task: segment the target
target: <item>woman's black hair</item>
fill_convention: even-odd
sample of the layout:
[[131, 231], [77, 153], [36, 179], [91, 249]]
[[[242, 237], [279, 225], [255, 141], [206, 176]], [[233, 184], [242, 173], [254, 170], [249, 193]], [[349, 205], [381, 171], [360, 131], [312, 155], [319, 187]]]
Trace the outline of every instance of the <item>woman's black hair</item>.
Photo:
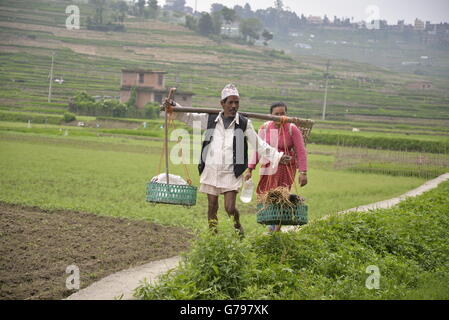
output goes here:
[[285, 107], [285, 111], [287, 112], [287, 105], [285, 103], [281, 102], [279, 102], [272, 104], [270, 107], [270, 114], [272, 114], [274, 108], [281, 107]]

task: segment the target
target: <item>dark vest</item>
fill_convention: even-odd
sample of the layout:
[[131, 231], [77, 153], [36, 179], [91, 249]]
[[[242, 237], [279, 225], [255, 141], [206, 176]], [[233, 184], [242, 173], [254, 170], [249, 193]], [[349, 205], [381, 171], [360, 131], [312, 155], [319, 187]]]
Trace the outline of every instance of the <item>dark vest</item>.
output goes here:
[[[248, 122], [248, 119], [239, 114], [239, 124], [235, 123], [233, 142], [233, 160], [234, 174], [237, 179], [248, 167], [248, 148], [247, 139], [244, 133], [246, 130]], [[202, 144], [202, 149], [201, 153], [200, 162], [198, 168], [200, 175], [203, 171], [205, 167], [205, 161], [207, 156], [208, 150], [204, 154], [204, 160], [203, 157], [203, 153], [208, 145], [212, 142], [213, 138], [213, 134], [216, 126], [215, 120], [217, 116], [216, 114], [209, 114], [208, 119], [207, 129], [205, 139]], [[237, 139], [239, 139], [239, 143], [237, 143]], [[241, 157], [243, 151], [243, 159]], [[241, 142], [243, 139], [243, 145]]]

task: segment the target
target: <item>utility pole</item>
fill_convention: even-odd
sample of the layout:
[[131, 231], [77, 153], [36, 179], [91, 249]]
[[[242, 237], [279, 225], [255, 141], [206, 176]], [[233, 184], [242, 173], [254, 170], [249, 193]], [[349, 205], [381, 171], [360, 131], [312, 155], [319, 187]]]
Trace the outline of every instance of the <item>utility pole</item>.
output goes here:
[[325, 119], [327, 103], [328, 84], [329, 78], [329, 74], [330, 60], [328, 60], [326, 66], [326, 71], [325, 76], [326, 80], [325, 85], [325, 92], [323, 106], [322, 120], [324, 121]]
[[50, 78], [49, 85], [48, 101], [50, 104], [51, 100], [52, 90], [53, 74], [54, 58], [54, 51], [52, 54], [52, 60], [50, 73], [49, 78]]

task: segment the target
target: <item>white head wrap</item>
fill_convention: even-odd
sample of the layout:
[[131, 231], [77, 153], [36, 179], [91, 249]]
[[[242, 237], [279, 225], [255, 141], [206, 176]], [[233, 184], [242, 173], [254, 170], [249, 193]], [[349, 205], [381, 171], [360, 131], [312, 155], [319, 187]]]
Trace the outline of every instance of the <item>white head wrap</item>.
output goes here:
[[229, 84], [225, 86], [221, 93], [221, 100], [223, 100], [230, 96], [239, 96], [239, 93], [235, 85], [233, 84]]

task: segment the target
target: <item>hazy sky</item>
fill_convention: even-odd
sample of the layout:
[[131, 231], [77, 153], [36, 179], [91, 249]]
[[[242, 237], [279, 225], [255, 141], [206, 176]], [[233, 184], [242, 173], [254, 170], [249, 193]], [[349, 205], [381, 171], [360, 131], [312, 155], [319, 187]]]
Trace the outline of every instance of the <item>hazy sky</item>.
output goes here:
[[[332, 19], [334, 15], [341, 17], [354, 17], [355, 21], [367, 20], [369, 16], [374, 17], [376, 11], [378, 11], [380, 19], [387, 20], [389, 24], [396, 24], [397, 20], [405, 19], [406, 23], [412, 23], [417, 17], [425, 21], [429, 20], [433, 23], [445, 22], [449, 22], [449, 0], [283, 0], [284, 6], [289, 8], [299, 14], [324, 16], [325, 13]], [[221, 3], [231, 8], [237, 4], [243, 5], [248, 2], [253, 10], [259, 9], [263, 9], [274, 6], [274, 0], [186, 0], [186, 5], [195, 8], [196, 1], [198, 11], [209, 11], [212, 3]], [[367, 9], [371, 6], [377, 6], [378, 10], [367, 12]], [[164, 3], [166, 0], [161, 0], [160, 3]]]

